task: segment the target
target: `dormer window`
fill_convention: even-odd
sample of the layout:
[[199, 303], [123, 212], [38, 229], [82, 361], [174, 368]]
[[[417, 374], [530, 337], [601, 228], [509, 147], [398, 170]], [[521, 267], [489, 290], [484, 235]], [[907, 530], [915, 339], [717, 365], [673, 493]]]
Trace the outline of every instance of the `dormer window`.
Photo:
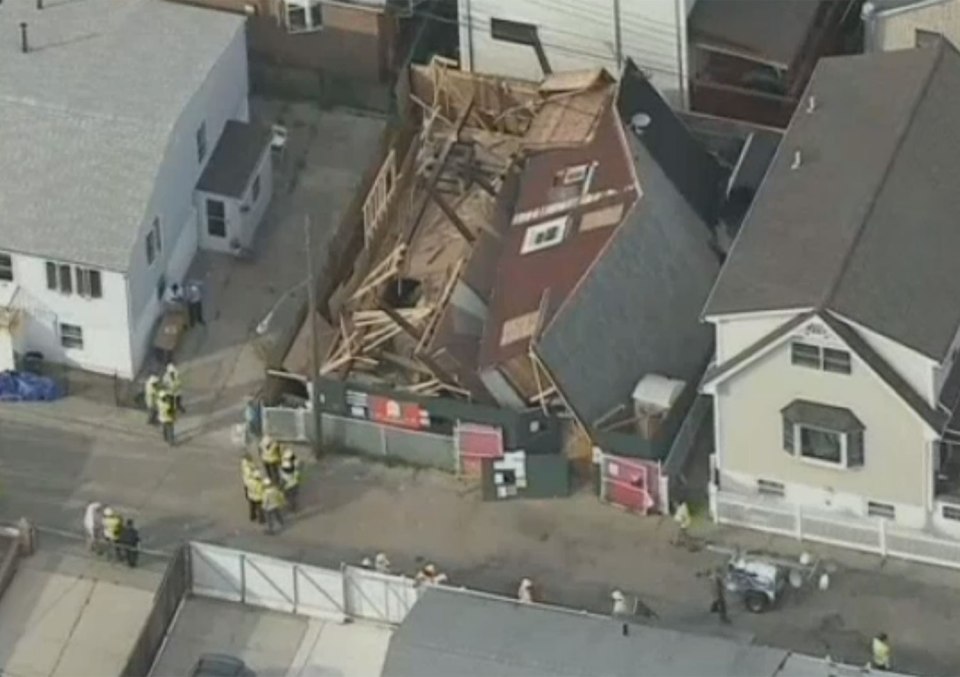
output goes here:
[[320, 0], [283, 0], [286, 28], [289, 33], [302, 33], [320, 30], [323, 26], [322, 6]]
[[527, 254], [551, 247], [559, 243], [563, 240], [569, 224], [569, 215], [530, 226], [526, 230], [520, 254]]

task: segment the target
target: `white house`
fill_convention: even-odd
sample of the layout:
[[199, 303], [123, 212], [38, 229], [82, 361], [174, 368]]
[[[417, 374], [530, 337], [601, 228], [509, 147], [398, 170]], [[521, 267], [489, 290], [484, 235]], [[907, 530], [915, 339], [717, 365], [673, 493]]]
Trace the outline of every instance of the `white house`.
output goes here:
[[654, 85], [674, 103], [682, 103], [687, 81], [687, 18], [697, 0], [586, 0], [575, 3], [564, 0], [458, 0], [461, 68], [470, 71], [539, 81], [545, 73], [531, 44], [533, 38], [538, 39], [550, 68], [555, 72], [601, 67], [612, 73], [619, 73], [625, 59], [629, 56], [649, 75]]
[[[819, 64], [705, 308], [704, 317], [715, 327], [716, 359], [701, 385], [715, 403], [714, 506], [718, 519], [767, 529], [936, 561], [959, 561], [960, 549], [933, 551], [932, 538], [960, 538], [960, 458], [955, 446], [960, 437], [960, 362], [954, 363], [960, 346], [960, 280], [954, 263], [960, 247], [960, 157], [954, 152], [960, 142], [960, 56], [948, 42], [933, 48], [823, 59]], [[881, 522], [890, 528], [885, 540], [876, 541]], [[906, 536], [926, 532], [927, 540]]]
[[194, 190], [202, 174], [213, 169], [223, 151], [217, 146], [226, 126], [241, 128], [240, 142], [264, 138], [248, 124], [247, 63], [243, 17], [152, 0], [91, 0], [43, 5], [35, 0], [5, 0], [0, 6], [0, 133], [0, 297], [11, 320], [0, 367], [12, 367], [11, 352], [40, 351], [46, 358], [93, 371], [133, 377], [147, 352], [166, 283], [183, 278], [201, 240], [213, 248], [226, 249], [232, 239], [248, 244], [253, 217], [259, 218], [270, 196], [270, 167], [266, 141], [238, 167], [242, 176], [218, 183], [218, 190], [226, 190], [224, 223], [214, 228], [197, 213], [209, 203]]
[[942, 36], [950, 40], [955, 46], [960, 45], [960, 0], [869, 0], [862, 5], [861, 14], [864, 25], [864, 51], [888, 51], [932, 44]]

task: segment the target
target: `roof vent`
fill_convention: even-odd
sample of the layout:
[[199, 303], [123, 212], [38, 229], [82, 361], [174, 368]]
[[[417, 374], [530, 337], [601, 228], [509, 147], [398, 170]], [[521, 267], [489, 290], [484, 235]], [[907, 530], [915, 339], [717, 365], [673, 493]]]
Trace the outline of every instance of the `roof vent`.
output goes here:
[[816, 110], [817, 106], [817, 101], [815, 95], [811, 95], [808, 97], [806, 110], [807, 114], [812, 113]]
[[648, 128], [652, 121], [651, 116], [643, 112], [640, 112], [633, 115], [630, 121], [630, 125], [633, 132], [637, 135], [642, 135], [644, 131]]
[[791, 170], [796, 170], [800, 168], [802, 164], [802, 152], [798, 149], [794, 151], [793, 160], [791, 167]]

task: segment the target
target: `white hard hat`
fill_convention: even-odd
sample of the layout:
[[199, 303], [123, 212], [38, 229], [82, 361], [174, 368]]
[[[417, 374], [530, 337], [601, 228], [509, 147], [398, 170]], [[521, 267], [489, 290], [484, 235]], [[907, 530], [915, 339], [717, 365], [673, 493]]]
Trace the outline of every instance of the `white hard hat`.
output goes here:
[[436, 567], [433, 563], [429, 563], [424, 567], [424, 571], [428, 574], [432, 575], [436, 573]]
[[109, 517], [114, 516], [115, 512], [114, 511], [111, 507], [106, 507], [103, 512], [104, 516]]
[[270, 478], [268, 477], [263, 479], [263, 484], [266, 486], [271, 486], [272, 484], [272, 482]]
[[273, 439], [272, 437], [268, 435], [264, 435], [261, 440], [263, 445], [265, 446], [269, 446], [273, 443]]
[[294, 457], [294, 453], [292, 449], [288, 448], [286, 448], [283, 453], [283, 458], [287, 459], [291, 459]]
[[623, 593], [619, 590], [614, 590], [611, 595], [611, 598], [616, 601], [623, 601], [625, 598]]
[[532, 587], [533, 584], [530, 578], [523, 578], [520, 587], [525, 589], [528, 588]]

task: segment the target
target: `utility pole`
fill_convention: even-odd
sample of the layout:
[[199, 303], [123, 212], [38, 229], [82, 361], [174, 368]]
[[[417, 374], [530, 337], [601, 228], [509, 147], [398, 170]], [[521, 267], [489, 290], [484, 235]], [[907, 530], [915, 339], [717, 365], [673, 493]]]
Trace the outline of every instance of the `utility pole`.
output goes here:
[[623, 67], [622, 35], [620, 0], [613, 0], [614, 23], [615, 35], [615, 52], [617, 68], [617, 76], [618, 78]]
[[319, 405], [319, 344], [316, 320], [317, 305], [316, 294], [316, 282], [314, 274], [313, 261], [314, 253], [312, 245], [312, 223], [309, 214], [305, 219], [304, 225], [305, 235], [305, 246], [307, 262], [307, 273], [308, 319], [310, 331], [310, 344], [311, 358], [309, 362], [310, 366], [311, 406], [313, 416], [314, 430], [312, 437], [312, 448], [315, 457], [319, 458], [322, 452], [321, 445], [321, 431], [322, 415]]

